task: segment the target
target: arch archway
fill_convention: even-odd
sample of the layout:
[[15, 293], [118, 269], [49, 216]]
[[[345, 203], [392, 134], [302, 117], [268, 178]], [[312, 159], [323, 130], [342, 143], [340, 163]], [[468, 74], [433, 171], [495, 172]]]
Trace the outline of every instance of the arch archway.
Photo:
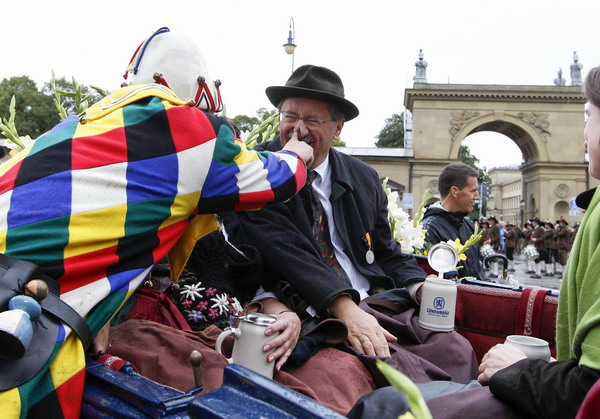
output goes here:
[[405, 91], [405, 107], [412, 115], [411, 143], [413, 152], [411, 184], [408, 188], [419, 197], [430, 182], [438, 177], [440, 170], [449, 163], [458, 161], [458, 153], [461, 143], [470, 134], [486, 131], [498, 132], [507, 136], [518, 146], [523, 155], [524, 163], [520, 168], [523, 176], [522, 193], [524, 207], [522, 211], [525, 216], [553, 219], [558, 208], [557, 203], [566, 200], [590, 187], [582, 139], [585, 98], [580, 87], [565, 86], [444, 85], [423, 83]]
[[495, 113], [475, 118], [464, 125], [452, 138], [452, 145], [449, 156], [453, 159], [458, 159], [459, 148], [462, 143], [469, 135], [480, 132], [489, 131], [503, 134], [512, 140], [522, 152], [525, 161], [548, 161], [549, 158], [544, 139], [537, 131], [517, 117], [503, 113], [497, 114]]

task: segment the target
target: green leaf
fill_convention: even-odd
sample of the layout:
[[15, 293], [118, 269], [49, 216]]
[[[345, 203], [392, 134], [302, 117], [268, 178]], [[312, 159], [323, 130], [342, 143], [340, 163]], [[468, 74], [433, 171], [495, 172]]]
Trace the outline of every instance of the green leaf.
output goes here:
[[376, 364], [379, 369], [394, 388], [404, 393], [408, 400], [411, 411], [417, 419], [434, 419], [419, 389], [412, 380], [402, 373], [379, 359], [377, 359]]

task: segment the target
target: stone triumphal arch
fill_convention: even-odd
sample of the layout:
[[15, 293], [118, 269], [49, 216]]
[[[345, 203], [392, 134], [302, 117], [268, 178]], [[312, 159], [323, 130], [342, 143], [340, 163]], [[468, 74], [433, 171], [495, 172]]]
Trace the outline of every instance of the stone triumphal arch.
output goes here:
[[[417, 197], [421, 197], [426, 189], [435, 187], [440, 170], [449, 163], [458, 161], [459, 146], [468, 135], [483, 131], [490, 131], [504, 134], [515, 142], [523, 154], [524, 163], [521, 169], [523, 177], [522, 193], [523, 215], [528, 218], [553, 219], [562, 213], [571, 198], [595, 184], [588, 175], [583, 144], [584, 114], [585, 97], [580, 86], [466, 85], [415, 83], [414, 87], [405, 90], [404, 106], [412, 115], [412, 141], [408, 144], [412, 149], [412, 155], [408, 157], [410, 169], [408, 189]], [[498, 152], [491, 141], [488, 148], [490, 153]]]

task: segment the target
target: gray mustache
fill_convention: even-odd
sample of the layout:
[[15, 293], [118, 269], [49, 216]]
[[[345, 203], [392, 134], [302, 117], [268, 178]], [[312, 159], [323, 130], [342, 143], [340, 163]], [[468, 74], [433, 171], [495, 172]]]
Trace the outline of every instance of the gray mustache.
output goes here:
[[[306, 144], [311, 144], [315, 142], [314, 138], [307, 134], [306, 136], [302, 137], [298, 136], [299, 141], [302, 141], [308, 143]], [[293, 131], [291, 131], [286, 134], [286, 137], [288, 140], [291, 139], [292, 135], [293, 135]]]

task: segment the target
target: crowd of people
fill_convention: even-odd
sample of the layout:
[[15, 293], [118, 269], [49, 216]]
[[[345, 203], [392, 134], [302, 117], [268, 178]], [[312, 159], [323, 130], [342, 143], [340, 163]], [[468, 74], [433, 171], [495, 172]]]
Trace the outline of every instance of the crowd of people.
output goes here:
[[[589, 192], [577, 202], [589, 209], [578, 234], [562, 219], [550, 224], [534, 219], [520, 229], [491, 217], [479, 221], [485, 236], [469, 250], [460, 275], [486, 279], [480, 256], [482, 244], [510, 259], [530, 244], [536, 248], [535, 275], [563, 273], [557, 332], [558, 361], [527, 360], [522, 352], [502, 344], [490, 349], [479, 365], [469, 341], [457, 332], [435, 332], [418, 326], [418, 309], [426, 274], [412, 255], [404, 254], [389, 230], [387, 197], [374, 168], [331, 147], [333, 140], [340, 137], [344, 124], [360, 115], [357, 106], [345, 97], [343, 82], [333, 70], [309, 64], [297, 68], [285, 83], [267, 87], [266, 96], [280, 113], [278, 138], [250, 149], [244, 145], [235, 126], [214, 114], [223, 108], [218, 85], [209, 75], [204, 59], [192, 39], [163, 27], [138, 47], [128, 68], [131, 83], [90, 108], [83, 117], [66, 120], [0, 168], [0, 253], [37, 264], [47, 279], [59, 283], [59, 296], [83, 318], [95, 338], [89, 349], [64, 325], [56, 337], [55, 350], [33, 380], [0, 392], [0, 403], [11, 416], [78, 417], [83, 391], [84, 352], [99, 357], [108, 352], [131, 361], [145, 376], [183, 390], [193, 385], [183, 348], [199, 348], [204, 356], [205, 392], [220, 386], [226, 358], [214, 351], [214, 337], [224, 328], [228, 315], [257, 310], [277, 318], [264, 332], [272, 337], [262, 349], [267, 360], [275, 364], [275, 379], [350, 417], [396, 417], [411, 410], [405, 395], [390, 387], [375, 365], [380, 358], [417, 383], [435, 417], [472, 417], [484, 411], [491, 417], [573, 417], [590, 387], [600, 376], [599, 325], [595, 276], [584, 266], [597, 266], [598, 193]], [[441, 201], [428, 207], [423, 218], [428, 242], [469, 239], [475, 224], [466, 217], [478, 197], [477, 172], [465, 164], [450, 164], [441, 172], [438, 183]], [[590, 71], [585, 86], [589, 103], [585, 140], [590, 156], [590, 175], [600, 179], [600, 67]], [[163, 306], [149, 317], [148, 301]], [[32, 193], [47, 205], [30, 205]], [[489, 279], [498, 278], [497, 267], [491, 269]], [[160, 361], [169, 367], [155, 368]]]
[[[508, 260], [508, 272], [515, 272], [515, 256], [522, 253], [527, 259], [527, 268], [526, 272], [533, 279], [540, 279], [544, 277], [554, 277], [562, 279], [563, 274], [579, 225], [570, 226], [567, 220], [562, 217], [554, 223], [550, 221], [541, 221], [537, 217], [525, 222], [521, 229], [513, 224], [497, 220], [494, 216], [480, 219], [479, 224], [483, 231], [482, 243], [490, 246], [494, 253], [504, 254]], [[488, 276], [492, 280], [499, 277], [498, 264], [492, 264]]]

